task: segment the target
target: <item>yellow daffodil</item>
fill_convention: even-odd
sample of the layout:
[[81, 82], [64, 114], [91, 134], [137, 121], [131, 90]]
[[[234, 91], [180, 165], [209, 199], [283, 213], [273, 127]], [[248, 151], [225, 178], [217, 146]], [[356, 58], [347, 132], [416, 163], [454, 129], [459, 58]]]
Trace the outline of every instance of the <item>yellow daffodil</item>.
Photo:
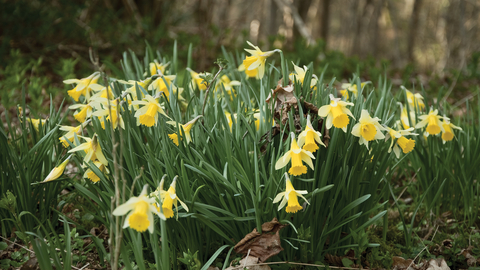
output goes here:
[[327, 117], [326, 122], [326, 128], [329, 129], [332, 127], [332, 123], [336, 128], [341, 128], [345, 133], [348, 123], [349, 125], [349, 120], [348, 115], [354, 119], [355, 119], [351, 111], [345, 106], [353, 106], [353, 103], [343, 101], [339, 98], [335, 98], [331, 93], [330, 98], [331, 102], [329, 105], [325, 105], [321, 107], [318, 111], [318, 115], [322, 117]]
[[153, 61], [155, 62], [149, 63], [149, 65], [150, 75], [152, 76], [156, 74], [162, 75], [165, 74], [165, 71], [169, 64], [170, 64], [169, 62], [165, 64], [160, 63], [156, 60]]
[[99, 120], [103, 129], [105, 129], [105, 120], [111, 122], [113, 129], [116, 129], [119, 125], [123, 129], [125, 129], [122, 114], [118, 113], [119, 104], [118, 106], [119, 101], [115, 99], [116, 100], [109, 100], [105, 98], [96, 98], [92, 105], [95, 109], [92, 115], [98, 117]]
[[57, 166], [53, 169], [52, 170], [43, 181], [43, 182], [47, 182], [58, 179], [63, 173], [65, 169], [65, 168], [69, 161], [72, 155], [69, 156], [69, 157], [58, 166]]
[[100, 73], [98, 72], [94, 72], [93, 74], [85, 78], [78, 80], [80, 79], [70, 79], [62, 81], [66, 84], [70, 84], [77, 83], [76, 87], [71, 90], [68, 91], [68, 93], [74, 100], [78, 102], [80, 96], [85, 96], [86, 100], [88, 101], [90, 97], [90, 92], [92, 91], [91, 84], [96, 84], [98, 81], [100, 77]]
[[143, 232], [147, 230], [152, 234], [154, 230], [154, 224], [153, 213], [157, 215], [162, 219], [165, 220], [165, 216], [161, 213], [159, 213], [154, 205], [156, 199], [147, 197], [147, 191], [148, 185], [145, 185], [141, 193], [138, 197], [133, 197], [123, 204], [117, 207], [112, 213], [115, 216], [122, 216], [129, 213], [126, 218], [123, 228], [129, 227], [139, 232]]
[[162, 107], [155, 98], [147, 94], [142, 101], [133, 101], [131, 105], [144, 105], [136, 111], [134, 116], [137, 118], [137, 125], [143, 125], [149, 127], [154, 125], [156, 126], [158, 118], [158, 114], [162, 114], [168, 117], [165, 113]]
[[69, 106], [69, 109], [76, 110], [76, 109], [80, 109], [80, 111], [76, 111], [73, 116], [78, 122], [82, 123], [84, 122], [91, 117], [92, 113], [92, 106], [89, 104], [76, 104]]
[[108, 98], [113, 99], [114, 97], [111, 86], [108, 86], [108, 89], [107, 87], [96, 84], [92, 84], [91, 87], [96, 93], [93, 95], [92, 95], [90, 99], [93, 100], [97, 98], [103, 98], [107, 99]]
[[46, 119], [35, 119], [27, 118], [27, 121], [31, 123], [34, 128], [38, 133], [40, 125], [40, 123], [42, 127], [45, 126], [46, 122]]
[[[85, 171], [83, 177], [86, 178], [90, 179], [93, 183], [98, 183], [96, 182], [100, 181], [100, 177], [93, 171], [89, 168]], [[105, 165], [100, 162], [100, 161], [97, 160], [93, 162], [96, 167], [103, 173], [104, 172], [109, 173], [109, 171]]]
[[325, 145], [320, 138], [321, 137], [321, 133], [315, 130], [314, 129], [311, 123], [310, 116], [309, 114], [307, 117], [307, 124], [304, 131], [303, 131], [299, 134], [298, 141], [298, 145], [301, 146], [303, 145], [303, 149], [312, 153], [313, 153], [319, 148], [317, 144], [317, 143], [323, 145], [325, 148]]
[[[349, 93], [347, 92], [352, 92], [354, 96], [355, 100], [358, 96], [358, 93], [357, 84], [345, 83], [344, 82], [341, 86], [342, 90], [340, 90], [340, 92], [345, 99], [346, 100], [348, 100], [349, 96]], [[362, 82], [360, 85], [362, 89], [363, 89], [365, 85], [371, 83], [368, 81], [366, 82]]]
[[74, 141], [75, 134], [80, 135], [80, 134], [85, 126], [91, 121], [89, 120], [75, 127], [69, 126], [60, 126], [59, 130], [65, 131], [68, 132], [61, 137], [60, 136], [59, 140], [66, 149], [69, 145], [69, 144], [67, 141], [67, 140], [73, 143]]
[[412, 92], [408, 90], [403, 86], [401, 86], [402, 89], [406, 91], [407, 100], [412, 111], [414, 108], [418, 108], [418, 110], [422, 110], [425, 108], [425, 104], [423, 100], [423, 97], [418, 93], [413, 94]]
[[438, 134], [442, 131], [443, 133], [444, 129], [444, 128], [440, 120], [442, 117], [438, 115], [438, 110], [436, 110], [430, 109], [429, 115], [425, 115], [419, 116], [420, 122], [416, 124], [415, 128], [421, 128], [427, 125], [426, 130], [426, 132], [430, 135], [434, 135]]
[[304, 162], [309, 165], [312, 170], [314, 170], [312, 159], [316, 159], [315, 158], [312, 153], [303, 149], [299, 147], [295, 138], [295, 135], [292, 131], [291, 136], [292, 140], [290, 150], [275, 163], [275, 169], [278, 170], [284, 167], [291, 161], [292, 165], [288, 172], [292, 175], [298, 176], [307, 173], [307, 167], [302, 163]]
[[[187, 69], [190, 73], [192, 80], [191, 85], [193, 90], [195, 87], [202, 91], [206, 90], [207, 88], [207, 83], [204, 79], [200, 77], [200, 74], [196, 72], [189, 68], [187, 68]], [[204, 73], [204, 75], [208, 75], [211, 73]]]
[[385, 139], [385, 135], [381, 132], [386, 129], [379, 124], [380, 119], [376, 117], [372, 119], [367, 110], [362, 110], [360, 119], [358, 123], [353, 127], [352, 131], [352, 135], [359, 137], [359, 145], [365, 144], [368, 150], [368, 142], [374, 140], [381, 139]]
[[83, 138], [86, 142], [81, 144], [78, 146], [68, 151], [68, 153], [71, 153], [84, 150], [86, 154], [84, 158], [84, 162], [87, 163], [90, 161], [94, 161], [98, 159], [102, 164], [107, 165], [108, 163], [103, 153], [99, 141], [98, 143], [98, 138], [96, 134], [94, 134], [92, 138], [91, 138], [80, 136], [79, 137]]
[[[152, 78], [147, 78], [146, 80], [140, 81], [129, 80], [129, 81], [118, 80], [120, 83], [128, 85], [133, 85], [124, 91], [126, 93], [124, 94], [129, 94], [129, 96], [127, 96], [128, 100], [129, 105], [130, 103], [131, 105], [132, 101], [142, 100], [145, 94], [142, 90], [142, 89], [146, 91], [148, 87], [152, 82]], [[137, 97], [137, 86], [141, 93], [141, 97]], [[138, 109], [138, 105], [134, 105], [134, 109], [136, 110]]]
[[384, 139], [388, 140], [390, 136], [391, 140], [391, 144], [388, 152], [389, 154], [392, 150], [392, 146], [395, 154], [398, 159], [400, 156], [400, 147], [405, 155], [406, 154], [410, 152], [414, 149], [415, 145], [415, 140], [411, 139], [407, 139], [405, 136], [409, 135], [413, 136], [417, 136], [418, 134], [410, 132], [414, 130], [413, 126], [411, 128], [404, 130], [400, 130], [398, 131], [387, 127], [388, 132], [386, 138]]
[[161, 204], [162, 202], [162, 211], [166, 218], [170, 218], [174, 216], [173, 207], [174, 205], [177, 212], [177, 220], [178, 218], [178, 202], [180, 202], [181, 206], [188, 212], [189, 210], [187, 206], [184, 202], [180, 200], [176, 194], [176, 180], [179, 178], [176, 175], [167, 191], [163, 191], [164, 179], [163, 177], [161, 181], [159, 187], [155, 193], [152, 195], [158, 196], [160, 199]]
[[409, 117], [409, 115], [412, 122], [412, 125], [413, 127], [416, 123], [416, 118], [415, 120], [416, 114], [414, 110], [411, 110], [408, 114], [407, 108], [402, 106], [404, 105], [401, 103], [399, 103], [401, 108], [401, 114], [400, 118], [402, 125], [404, 129], [407, 129], [411, 127], [410, 124]]
[[298, 200], [298, 196], [299, 196], [304, 199], [307, 204], [309, 204], [308, 200], [302, 195], [309, 193], [305, 190], [295, 190], [289, 178], [287, 173], [285, 173], [286, 181], [286, 187], [285, 192], [281, 192], [274, 198], [273, 203], [277, 203], [281, 200], [280, 205], [279, 203], [278, 211], [279, 211], [286, 205], [287, 205], [286, 210], [287, 213], [295, 213], [304, 208], [299, 204]]
[[162, 76], [156, 79], [148, 86], [148, 90], [149, 90], [155, 93], [162, 92], [164, 93], [168, 100], [170, 94], [169, 90], [173, 88], [174, 87], [173, 83], [174, 79], [175, 81], [176, 75], [169, 75], [167, 76]]
[[[295, 73], [291, 73], [289, 76], [289, 79], [293, 82], [298, 81], [303, 85], [304, 79], [305, 81], [305, 76], [308, 69], [304, 64], [303, 69], [301, 67], [297, 66], [292, 62], [292, 63], [294, 67]], [[317, 83], [317, 77], [314, 75], [312, 75], [312, 78], [310, 84], [310, 88], [312, 88], [316, 87]]]
[[455, 135], [454, 134], [453, 129], [462, 130], [462, 128], [454, 125], [454, 124], [451, 123], [449, 118], [445, 116], [443, 116], [443, 120], [442, 125], [443, 129], [444, 129], [442, 133], [442, 140], [445, 145], [445, 142], [453, 140], [453, 139]]
[[265, 71], [265, 66], [266, 58], [270, 56], [274, 53], [278, 51], [278, 50], [269, 51], [265, 52], [261, 51], [259, 47], [254, 45], [248, 41], [247, 42], [250, 46], [254, 48], [254, 50], [250, 49], [244, 49], [252, 55], [250, 56], [246, 56], [246, 57], [243, 61], [243, 65], [246, 71], [248, 77], [253, 77], [249, 75], [252, 75], [254, 70], [259, 70], [254, 74], [256, 75], [258, 79], [262, 79], [264, 75]]
[[240, 82], [235, 80], [231, 81], [229, 77], [226, 75], [222, 75], [220, 78], [219, 82], [215, 85], [215, 90], [218, 91], [223, 86], [224, 91], [230, 96], [230, 100], [233, 100], [233, 97], [235, 94], [233, 86], [238, 86], [241, 84]]
[[[192, 120], [183, 125], [178, 123], [174, 121], [168, 121], [165, 123], [175, 126], [183, 136], [188, 144], [190, 143], [192, 139], [190, 133], [191, 130], [195, 123], [202, 115], [199, 115]], [[179, 142], [178, 135], [175, 131], [175, 133], [169, 134], [168, 135], [171, 140], [178, 146], [179, 146]]]

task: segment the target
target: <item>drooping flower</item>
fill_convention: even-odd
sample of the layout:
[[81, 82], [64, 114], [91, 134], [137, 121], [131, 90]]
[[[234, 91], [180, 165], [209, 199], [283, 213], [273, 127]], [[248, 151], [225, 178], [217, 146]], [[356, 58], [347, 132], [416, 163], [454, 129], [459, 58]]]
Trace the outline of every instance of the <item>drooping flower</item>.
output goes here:
[[[298, 81], [303, 85], [305, 78], [306, 73], [308, 69], [304, 64], [303, 68], [296, 66], [292, 61], [292, 63], [294, 67], [295, 73], [291, 73], [289, 76], [289, 79], [293, 82]], [[310, 84], [310, 88], [312, 88], [316, 87], [317, 83], [317, 77], [314, 75], [313, 74]]]
[[69, 145], [69, 144], [67, 141], [67, 140], [73, 143], [74, 141], [75, 134], [80, 135], [83, 129], [90, 121], [89, 120], [75, 127], [69, 126], [60, 126], [59, 130], [65, 131], [68, 132], [61, 137], [60, 136], [59, 140], [66, 149]]
[[44, 182], [46, 182], [58, 179], [63, 173], [65, 169], [65, 168], [69, 161], [72, 155], [71, 154], [68, 158], [59, 165], [55, 167], [52, 170], [43, 181]]
[[250, 46], [254, 48], [254, 50], [250, 49], [244, 49], [252, 55], [250, 56], [246, 56], [246, 57], [243, 61], [243, 65], [245, 69], [246, 73], [248, 77], [252, 77], [254, 69], [255, 70], [259, 70], [255, 72], [255, 76], [259, 79], [262, 79], [264, 75], [265, 71], [265, 65], [266, 59], [274, 53], [278, 51], [278, 50], [269, 51], [265, 52], [261, 51], [259, 47], [254, 45], [248, 41], [247, 42]]
[[412, 124], [413, 127], [416, 123], [416, 114], [414, 110], [410, 110], [410, 112], [407, 112], [407, 108], [402, 106], [404, 105], [401, 103], [397, 103], [400, 104], [401, 110], [401, 114], [400, 118], [402, 125], [404, 129], [407, 129], [411, 127], [410, 124], [409, 117], [410, 117]]
[[82, 123], [86, 121], [86, 119], [90, 119], [90, 118], [92, 114], [92, 106], [89, 104], [75, 104], [70, 106], [69, 105], [69, 109], [75, 110], [80, 108], [80, 111], [76, 111], [73, 116], [78, 122]]
[[380, 139], [384, 139], [385, 135], [380, 131], [387, 130], [379, 124], [380, 119], [376, 117], [372, 119], [367, 110], [362, 109], [361, 116], [358, 123], [353, 127], [352, 131], [352, 135], [359, 137], [359, 145], [365, 144], [368, 150], [368, 142], [374, 140]]
[[291, 131], [291, 138], [292, 138], [290, 150], [275, 163], [275, 169], [278, 170], [284, 167], [291, 161], [292, 165], [288, 172], [289, 174], [297, 176], [303, 174], [307, 173], [307, 167], [302, 163], [304, 162], [309, 165], [312, 170], [314, 170], [312, 159], [316, 159], [315, 158], [312, 153], [303, 149], [299, 147], [295, 138], [295, 134]]
[[331, 102], [329, 105], [325, 105], [321, 107], [318, 111], [318, 115], [322, 117], [327, 117], [326, 122], [326, 128], [329, 129], [332, 127], [332, 123], [336, 128], [341, 128], [345, 133], [348, 123], [349, 125], [349, 120], [348, 115], [354, 119], [355, 119], [351, 111], [345, 106], [353, 106], [353, 103], [343, 101], [339, 98], [335, 98], [332, 94], [329, 95]]
[[[96, 182], [100, 181], [100, 177], [93, 171], [89, 168], [85, 171], [83, 177], [86, 178], [90, 179], [93, 183], [98, 183]], [[94, 164], [102, 173], [105, 172], [108, 174], [109, 172], [108, 168], [104, 164], [97, 160], [93, 162]]]
[[[345, 83], [344, 82], [341, 86], [342, 90], [340, 90], [340, 92], [342, 95], [343, 98], [344, 96], [346, 101], [347, 100], [349, 99], [349, 93], [347, 92], [352, 92], [354, 96], [355, 100], [358, 96], [358, 93], [357, 84]], [[363, 89], [366, 84], [371, 83], [368, 81], [366, 82], [362, 82], [360, 85], [362, 89]]]
[[453, 129], [462, 130], [462, 128], [455, 125], [451, 123], [449, 118], [445, 116], [443, 116], [443, 120], [442, 125], [443, 129], [444, 129], [442, 133], [442, 140], [444, 145], [447, 141], [452, 141], [455, 136], [453, 130]]
[[105, 98], [96, 98], [92, 105], [95, 109], [92, 115], [96, 116], [99, 120], [103, 129], [105, 129], [105, 120], [111, 122], [113, 129], [116, 129], [119, 125], [123, 129], [125, 128], [123, 118], [121, 113], [118, 113], [119, 103], [118, 99], [113, 100], [109, 100]]
[[156, 207], [154, 205], [156, 199], [147, 197], [147, 193], [148, 185], [145, 185], [141, 193], [138, 197], [131, 197], [128, 201], [121, 205], [116, 208], [112, 213], [115, 216], [122, 216], [129, 213], [126, 218], [123, 228], [129, 227], [139, 232], [143, 232], [147, 230], [152, 234], [154, 230], [154, 224], [153, 213], [157, 215], [162, 219], [165, 220], [165, 216], [161, 213], [157, 211]]
[[408, 90], [403, 86], [401, 86], [402, 89], [406, 91], [407, 100], [411, 109], [413, 110], [416, 108], [418, 108], [418, 110], [422, 110], [425, 108], [425, 104], [423, 100], [423, 97], [418, 93], [413, 94], [412, 92]]
[[302, 195], [309, 193], [305, 190], [295, 190], [289, 178], [287, 173], [285, 173], [286, 181], [286, 188], [284, 192], [280, 192], [275, 198], [272, 203], [277, 203], [281, 200], [280, 205], [279, 203], [278, 211], [279, 211], [286, 205], [287, 205], [286, 210], [287, 213], [295, 213], [304, 208], [299, 204], [298, 200], [298, 196], [302, 197], [308, 205], [309, 204], [308, 200]]
[[[188, 145], [190, 143], [192, 139], [190, 133], [190, 131], [196, 122], [203, 115], [199, 115], [192, 120], [183, 125], [174, 121], [168, 121], [165, 123], [175, 126], [175, 128], [179, 130], [179, 131], [182, 135], [181, 139], [184, 137]], [[175, 131], [175, 133], [169, 134], [168, 135], [171, 140], [178, 146], [179, 146], [179, 140], [178, 135]]]
[[92, 91], [91, 84], [96, 84], [98, 81], [100, 77], [100, 73], [98, 72], [94, 72], [94, 73], [87, 77], [79, 80], [80, 79], [70, 79], [62, 81], [66, 84], [70, 84], [77, 83], [76, 87], [71, 90], [67, 92], [74, 100], [78, 102], [80, 96], [85, 96], [86, 100], [88, 101], [90, 97], [90, 92]]
[[162, 75], [165, 74], [165, 71], [169, 64], [170, 64], [169, 62], [165, 64], [160, 63], [156, 60], [153, 61], [155, 62], [149, 63], [149, 65], [150, 75], [152, 76], [156, 74]]
[[84, 139], [86, 142], [81, 144], [78, 146], [68, 151], [68, 153], [71, 153], [84, 150], [86, 154], [84, 158], [84, 162], [87, 163], [90, 161], [94, 161], [98, 159], [102, 164], [107, 165], [108, 163], [102, 151], [100, 144], [98, 140], [97, 134], [94, 134], [92, 138], [91, 138], [80, 136], [79, 137]]
[[321, 133], [315, 130], [314, 129], [311, 123], [310, 116], [309, 114], [307, 117], [307, 124], [304, 131], [303, 131], [299, 134], [298, 141], [298, 145], [301, 146], [303, 145], [303, 149], [313, 153], [319, 148], [317, 144], [317, 143], [323, 145], [325, 148], [325, 145], [320, 138], [321, 137]]
[[415, 128], [421, 128], [427, 125], [426, 132], [431, 135], [435, 135], [440, 133], [442, 131], [443, 133], [444, 129], [444, 128], [440, 120], [442, 117], [438, 115], [438, 110], [436, 109], [437, 110], [430, 109], [430, 111], [427, 115], [423, 115], [419, 116], [420, 122], [416, 124]]
[[[197, 88], [202, 91], [206, 90], [207, 88], [207, 83], [204, 79], [200, 77], [200, 74], [196, 72], [189, 68], [186, 69], [190, 72], [190, 74], [192, 79], [191, 86], [192, 84], [192, 89], [196, 87]], [[204, 73], [205, 75], [209, 75], [211, 73]]]
[[187, 206], [184, 202], [180, 200], [176, 194], [176, 180], [178, 179], [178, 175], [174, 177], [174, 178], [168, 190], [166, 192], [163, 188], [165, 175], [162, 179], [157, 190], [151, 193], [150, 197], [158, 198], [159, 199], [155, 205], [159, 211], [161, 203], [162, 211], [166, 218], [170, 218], [174, 216], [173, 207], [174, 205], [177, 212], [177, 220], [178, 218], [178, 211], [177, 207], [179, 201], [183, 208], [188, 212], [189, 210]]
[[162, 114], [169, 118], [165, 113], [162, 107], [157, 100], [157, 99], [149, 95], [145, 95], [144, 99], [140, 101], [133, 101], [131, 105], [142, 105], [144, 106], [137, 110], [134, 116], [137, 118], [137, 125], [143, 125], [149, 127], [154, 125], [156, 126], [158, 118], [158, 114]]
[[391, 144], [388, 152], [389, 154], [392, 150], [392, 146], [395, 154], [398, 159], [400, 156], [400, 147], [405, 155], [406, 154], [410, 152], [414, 149], [415, 145], [415, 140], [411, 139], [407, 139], [405, 136], [409, 135], [413, 136], [417, 136], [419, 134], [413, 133], [410, 132], [414, 130], [413, 126], [411, 128], [404, 130], [400, 130], [398, 131], [391, 128], [387, 127], [388, 131], [387, 135], [385, 139], [387, 140], [391, 137]]

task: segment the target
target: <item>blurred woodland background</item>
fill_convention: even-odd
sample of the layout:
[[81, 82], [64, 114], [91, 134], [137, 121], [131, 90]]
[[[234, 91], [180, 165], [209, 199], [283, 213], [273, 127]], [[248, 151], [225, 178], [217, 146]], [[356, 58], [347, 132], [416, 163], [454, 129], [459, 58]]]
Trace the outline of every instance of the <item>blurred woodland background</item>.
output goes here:
[[[10, 91], [15, 83], [32, 83], [31, 78], [41, 76], [39, 84], [51, 85], [63, 88], [62, 79], [86, 77], [94, 70], [89, 59], [89, 48], [93, 48], [105, 64], [117, 65], [124, 51], [131, 49], [140, 56], [144, 54], [146, 42], [155, 50], [171, 56], [174, 41], [177, 41], [180, 61], [185, 61], [189, 44], [193, 45], [193, 68], [198, 71], [210, 71], [216, 58], [221, 56], [221, 47], [242, 52], [247, 39], [265, 50], [280, 48], [290, 54], [288, 59], [298, 59], [301, 65], [313, 62], [315, 67], [322, 68], [328, 63], [327, 75], [342, 80], [352, 78], [352, 73], [360, 71], [361, 79], [375, 81], [386, 72], [397, 83], [418, 83], [430, 88], [462, 82], [465, 89], [478, 84], [480, 51], [480, 1], [474, 0], [251, 0], [187, 0], [183, 1], [95, 0], [80, 1], [64, 0], [41, 1], [37, 0], [0, 0], [0, 87], [2, 91]], [[439, 79], [432, 86], [430, 81], [432, 77]], [[2, 94], [2, 104], [7, 99]]]

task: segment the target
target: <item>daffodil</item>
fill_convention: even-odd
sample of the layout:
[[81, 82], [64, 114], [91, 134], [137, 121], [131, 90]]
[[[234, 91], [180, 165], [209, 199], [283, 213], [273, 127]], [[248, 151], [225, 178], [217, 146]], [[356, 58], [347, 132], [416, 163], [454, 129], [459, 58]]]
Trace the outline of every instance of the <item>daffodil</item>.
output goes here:
[[304, 162], [309, 165], [312, 170], [314, 170], [312, 159], [316, 159], [315, 158], [312, 153], [303, 149], [299, 147], [295, 138], [295, 134], [291, 131], [291, 139], [292, 137], [291, 143], [290, 150], [275, 163], [275, 169], [278, 170], [284, 167], [291, 161], [292, 165], [288, 172], [289, 174], [297, 176], [307, 173], [307, 167], [302, 163]]
[[[199, 115], [192, 120], [183, 125], [174, 121], [168, 121], [165, 123], [175, 126], [175, 128], [179, 130], [179, 131], [185, 139], [188, 145], [190, 143], [192, 139], [190, 133], [190, 132], [195, 123], [202, 115]], [[168, 135], [171, 140], [178, 146], [179, 146], [179, 142], [178, 135], [175, 131], [175, 133], [169, 134]]]
[[177, 220], [178, 218], [178, 203], [180, 203], [183, 208], [188, 212], [189, 210], [187, 206], [184, 202], [180, 200], [176, 194], [176, 180], [179, 178], [176, 175], [167, 191], [163, 191], [164, 179], [163, 177], [161, 181], [158, 190], [152, 195], [158, 196], [162, 205], [162, 211], [166, 218], [170, 218], [174, 216], [173, 207], [174, 205], [177, 212]]
[[46, 182], [58, 179], [63, 173], [65, 169], [65, 168], [69, 161], [72, 155], [69, 156], [69, 157], [58, 166], [57, 166], [53, 169], [52, 170], [43, 181], [44, 182]]
[[172, 89], [174, 85], [173, 84], [174, 79], [175, 81], [176, 75], [168, 75], [166, 76], [162, 76], [156, 79], [148, 86], [148, 90], [149, 90], [155, 93], [162, 92], [164, 93], [168, 100], [170, 93], [169, 89]]
[[144, 99], [140, 101], [133, 101], [131, 105], [144, 105], [136, 111], [134, 116], [137, 118], [137, 125], [143, 125], [149, 127], [154, 125], [156, 126], [158, 118], [158, 114], [162, 114], [168, 117], [165, 113], [162, 107], [157, 100], [157, 99], [149, 95], [145, 95]]
[[160, 63], [156, 60], [153, 61], [155, 62], [149, 63], [149, 65], [150, 75], [152, 76], [156, 74], [162, 75], [165, 74], [165, 71], [169, 64], [170, 64], [169, 62], [165, 64]]
[[410, 132], [414, 130], [413, 126], [411, 128], [404, 130], [400, 130], [398, 131], [391, 128], [387, 128], [388, 130], [387, 137], [386, 135], [386, 140], [388, 140], [390, 136], [391, 140], [392, 138], [390, 147], [388, 151], [389, 154], [392, 150], [392, 146], [395, 154], [398, 159], [400, 156], [400, 147], [405, 155], [406, 154], [410, 152], [414, 149], [415, 145], [415, 140], [411, 139], [407, 139], [405, 136], [409, 135], [412, 136], [417, 136], [418, 134]]
[[65, 131], [68, 132], [61, 137], [60, 136], [59, 140], [65, 148], [69, 146], [69, 144], [67, 141], [67, 140], [73, 143], [74, 141], [75, 134], [80, 135], [80, 134], [85, 126], [91, 121], [89, 120], [75, 127], [69, 126], [60, 126], [59, 130]]
[[[349, 97], [349, 93], [347, 92], [352, 92], [356, 100], [357, 96], [358, 98], [358, 93], [357, 84], [345, 83], [344, 82], [341, 86], [342, 90], [340, 90], [340, 92], [342, 95], [343, 98], [344, 96], [347, 101]], [[366, 82], [362, 82], [360, 85], [362, 89], [363, 89], [366, 84], [371, 83], [368, 81]]]
[[430, 111], [428, 115], [423, 115], [419, 116], [420, 122], [416, 124], [415, 128], [423, 128], [421, 127], [427, 126], [426, 128], [426, 132], [430, 135], [434, 135], [438, 134], [442, 131], [443, 133], [444, 129], [444, 128], [440, 120], [442, 117], [437, 115], [439, 114], [437, 108], [436, 110], [430, 109]]
[[313, 153], [319, 148], [317, 144], [317, 143], [323, 145], [325, 148], [325, 145], [320, 138], [321, 137], [321, 133], [315, 130], [311, 124], [310, 115], [308, 115], [307, 118], [307, 124], [304, 131], [303, 131], [299, 134], [298, 141], [298, 145], [301, 146], [303, 145], [303, 149], [312, 153]]
[[[190, 72], [190, 74], [192, 79], [191, 86], [192, 84], [192, 89], [196, 87], [200, 90], [203, 91], [207, 89], [207, 83], [204, 79], [200, 77], [200, 74], [196, 72], [189, 68], [186, 69]], [[208, 75], [211, 73], [206, 73], [203, 75]]]
[[154, 230], [154, 223], [153, 214], [158, 215], [161, 219], [165, 220], [165, 216], [161, 213], [159, 213], [154, 205], [156, 199], [147, 197], [147, 191], [148, 185], [145, 185], [141, 193], [138, 197], [133, 197], [123, 204], [117, 207], [112, 213], [115, 216], [122, 216], [129, 213], [126, 218], [123, 228], [129, 227], [139, 232], [143, 232], [147, 230], [152, 234]]
[[233, 97], [235, 94], [233, 86], [238, 86], [242, 84], [238, 81], [234, 80], [233, 81], [226, 75], [222, 75], [220, 78], [219, 82], [215, 85], [215, 90], [218, 91], [223, 85], [223, 88], [228, 95], [230, 96], [230, 100], [233, 100]]
[[415, 120], [416, 114], [414, 110], [410, 110], [410, 112], [408, 112], [406, 107], [405, 106], [404, 108], [402, 103], [399, 103], [401, 108], [401, 114], [400, 118], [402, 125], [404, 129], [407, 129], [411, 127], [409, 119], [409, 116], [412, 123], [412, 125], [413, 127], [416, 123], [416, 118]]
[[358, 123], [353, 127], [352, 131], [352, 135], [359, 137], [359, 145], [365, 144], [368, 150], [368, 142], [374, 140], [380, 139], [384, 139], [385, 135], [381, 132], [386, 129], [379, 124], [380, 119], [376, 117], [372, 119], [367, 110], [362, 110], [360, 119]]
[[258, 79], [262, 79], [264, 75], [265, 71], [265, 66], [266, 58], [270, 56], [274, 53], [278, 51], [278, 50], [269, 51], [265, 52], [261, 51], [259, 47], [254, 45], [248, 41], [247, 42], [250, 46], [254, 48], [253, 50], [251, 49], [244, 49], [252, 55], [250, 56], [245, 56], [247, 57], [243, 60], [243, 64], [247, 74], [247, 76], [251, 77], [248, 72], [252, 75], [254, 70], [258, 70], [258, 72], [255, 72], [258, 77]]
[[286, 188], [284, 192], [281, 192], [274, 198], [273, 203], [277, 203], [281, 201], [279, 205], [278, 210], [279, 211], [286, 205], [287, 205], [286, 210], [287, 213], [295, 213], [304, 208], [299, 204], [298, 200], [298, 196], [299, 196], [304, 199], [307, 204], [309, 204], [308, 200], [302, 195], [309, 193], [305, 190], [295, 190], [289, 178], [287, 173], [285, 173], [286, 181]]
[[[100, 177], [93, 171], [89, 168], [85, 171], [83, 177], [86, 178], [90, 179], [93, 183], [97, 183], [100, 179]], [[93, 162], [96, 167], [103, 173], [104, 172], [109, 173], [109, 171], [106, 166], [102, 163], [99, 161], [97, 160]]]
[[462, 130], [462, 128], [454, 125], [454, 124], [451, 123], [449, 118], [445, 116], [443, 118], [442, 126], [444, 130], [443, 129], [442, 136], [442, 140], [445, 145], [445, 142], [453, 140], [454, 136], [455, 136], [453, 130], [453, 129]]
[[119, 105], [119, 101], [115, 99], [116, 100], [109, 100], [105, 98], [96, 98], [92, 105], [95, 109], [92, 115], [98, 117], [99, 120], [103, 129], [105, 129], [105, 120], [111, 122], [113, 128], [116, 129], [119, 125], [123, 129], [125, 128], [123, 119], [122, 114], [118, 113]]
[[339, 98], [335, 98], [332, 94], [329, 95], [331, 101], [329, 105], [325, 105], [321, 107], [318, 111], [318, 115], [322, 117], [327, 117], [326, 122], [326, 128], [329, 129], [332, 127], [332, 123], [336, 128], [341, 128], [345, 132], [350, 120], [349, 121], [348, 115], [354, 119], [355, 119], [351, 111], [345, 106], [353, 106], [353, 103], [343, 101]]
[[[298, 81], [303, 85], [305, 78], [306, 73], [308, 69], [304, 64], [303, 68], [296, 66], [292, 61], [292, 63], [294, 67], [295, 73], [291, 73], [289, 76], [289, 79], [293, 82]], [[312, 88], [316, 87], [317, 83], [317, 77], [314, 75], [313, 74], [310, 84], [310, 88]]]
[[406, 91], [407, 100], [413, 111], [414, 109], [415, 108], [419, 108], [417, 109], [422, 110], [425, 108], [425, 104], [423, 100], [423, 97], [418, 93], [413, 94], [412, 92], [408, 90], [403, 86], [401, 86], [402, 89]]
[[90, 96], [90, 92], [92, 91], [91, 84], [96, 84], [98, 81], [100, 77], [100, 73], [98, 72], [94, 72], [93, 74], [85, 78], [81, 79], [70, 79], [62, 81], [66, 84], [70, 84], [77, 83], [76, 87], [71, 90], [67, 92], [74, 100], [78, 102], [80, 96], [85, 96], [86, 100], [89, 100]]
[[[151, 77], [142, 81], [138, 81], [130, 80], [128, 81], [118, 80], [120, 83], [128, 85], [133, 85], [124, 91], [125, 93], [131, 95], [126, 97], [128, 97], [128, 102], [130, 105], [133, 101], [142, 100], [144, 96], [144, 91], [143, 93], [142, 89], [146, 91], [148, 87], [152, 82], [152, 78]], [[141, 95], [139, 98], [137, 95], [137, 86], [140, 91]], [[134, 105], [134, 109], [136, 110], [138, 109], [138, 105]]]
[[113, 99], [114, 97], [111, 86], [109, 86], [107, 87], [96, 84], [92, 84], [91, 87], [96, 93], [93, 95], [92, 95], [90, 99], [93, 100], [97, 98], [108, 98]]
[[78, 122], [82, 123], [84, 122], [91, 117], [92, 113], [92, 106], [89, 104], [75, 104], [68, 107], [72, 110], [80, 109], [80, 111], [76, 111], [73, 116]]
[[94, 161], [98, 159], [102, 164], [107, 165], [108, 163], [103, 153], [99, 141], [98, 143], [98, 138], [96, 134], [94, 134], [92, 138], [91, 138], [80, 136], [79, 137], [83, 138], [86, 142], [81, 144], [78, 146], [68, 151], [68, 153], [71, 153], [84, 150], [86, 154], [84, 158], [84, 162], [87, 163], [90, 161]]
[[41, 123], [41, 126], [45, 126], [46, 122], [46, 119], [37, 119], [27, 118], [27, 121], [31, 123], [34, 128], [38, 133], [40, 125]]

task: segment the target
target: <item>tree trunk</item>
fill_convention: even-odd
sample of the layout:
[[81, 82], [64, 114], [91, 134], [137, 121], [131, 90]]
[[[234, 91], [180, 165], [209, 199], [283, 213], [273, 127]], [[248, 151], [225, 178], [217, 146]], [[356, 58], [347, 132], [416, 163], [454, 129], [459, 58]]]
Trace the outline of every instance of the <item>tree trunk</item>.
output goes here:
[[322, 9], [320, 19], [320, 27], [321, 25], [320, 32], [322, 40], [325, 42], [325, 49], [327, 49], [328, 45], [329, 24], [330, 8], [330, 0], [322, 0]]
[[412, 12], [409, 29], [410, 28], [407, 45], [407, 55], [409, 62], [415, 64], [415, 57], [414, 59], [413, 51], [415, 46], [415, 42], [419, 37], [418, 38], [419, 20], [420, 12], [423, 0], [415, 0]]

